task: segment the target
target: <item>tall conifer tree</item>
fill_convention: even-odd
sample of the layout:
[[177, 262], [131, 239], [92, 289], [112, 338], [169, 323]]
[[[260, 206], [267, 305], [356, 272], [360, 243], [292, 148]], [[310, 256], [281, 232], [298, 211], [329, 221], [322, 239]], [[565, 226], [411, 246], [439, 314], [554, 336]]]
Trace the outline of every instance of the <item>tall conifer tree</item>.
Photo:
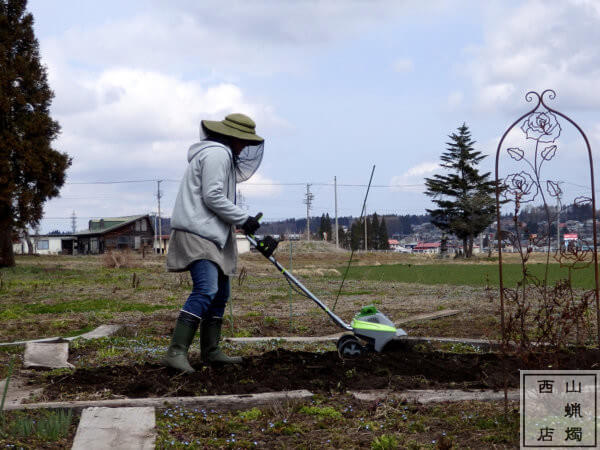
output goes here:
[[53, 149], [50, 145], [60, 131], [59, 124], [50, 117], [49, 108], [54, 94], [48, 85], [46, 70], [40, 61], [39, 46], [33, 30], [33, 16], [26, 11], [26, 0], [0, 0], [0, 267], [13, 266], [15, 262], [12, 245], [12, 240], [16, 233], [28, 226], [36, 226], [42, 218], [44, 201], [58, 195], [59, 189], [64, 183], [66, 170], [72, 162], [68, 156]]
[[453, 234], [463, 242], [463, 250], [466, 257], [472, 256], [473, 238], [486, 229], [494, 221], [495, 207], [495, 182], [490, 179], [490, 173], [480, 174], [477, 165], [486, 157], [480, 152], [474, 150], [470, 132], [464, 123], [457, 132], [449, 136], [451, 141], [447, 143], [447, 150], [441, 156], [441, 167], [450, 172], [442, 175], [437, 174], [430, 178], [425, 178], [426, 194], [431, 197], [437, 208], [427, 210], [432, 216], [432, 223], [442, 231]]
[[380, 227], [379, 223], [379, 219], [377, 213], [375, 213], [371, 217], [371, 219], [368, 223], [367, 229], [368, 239], [368, 249], [378, 250], [378, 243], [379, 227]]
[[386, 222], [384, 216], [382, 216], [381, 221], [379, 226], [378, 237], [378, 249], [381, 250], [389, 250], [388, 234]]

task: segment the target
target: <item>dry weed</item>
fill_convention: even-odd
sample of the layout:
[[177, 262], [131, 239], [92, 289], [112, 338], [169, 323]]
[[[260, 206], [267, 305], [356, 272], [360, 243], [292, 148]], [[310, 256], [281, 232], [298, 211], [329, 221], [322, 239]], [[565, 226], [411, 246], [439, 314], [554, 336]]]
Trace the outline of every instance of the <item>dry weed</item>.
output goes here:
[[102, 255], [102, 263], [103, 267], [108, 268], [131, 268], [136, 266], [134, 259], [132, 256], [131, 251], [127, 250], [123, 251], [116, 251], [110, 250]]

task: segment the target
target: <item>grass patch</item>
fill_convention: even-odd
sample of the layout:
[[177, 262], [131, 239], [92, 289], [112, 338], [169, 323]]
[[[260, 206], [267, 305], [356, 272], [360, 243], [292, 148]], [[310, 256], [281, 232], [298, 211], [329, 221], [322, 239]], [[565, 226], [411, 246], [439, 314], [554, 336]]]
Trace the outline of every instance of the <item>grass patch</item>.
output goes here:
[[[453, 285], [486, 286], [498, 286], [499, 282], [498, 266], [494, 265], [460, 264], [435, 264], [427, 265], [393, 264], [390, 265], [351, 267], [348, 273], [348, 278], [358, 280], [391, 281], [432, 285], [442, 284]], [[587, 268], [573, 271], [572, 282], [574, 288], [594, 289], [594, 276], [593, 267]], [[522, 269], [520, 264], [503, 264], [503, 278], [506, 287], [515, 287], [518, 281], [522, 280]], [[561, 268], [559, 264], [550, 264], [548, 268], [548, 283], [553, 283], [568, 276], [567, 268]], [[545, 264], [528, 264], [531, 274], [543, 280], [545, 270]]]
[[304, 406], [300, 408], [299, 412], [309, 415], [317, 416], [323, 418], [328, 418], [341, 419], [342, 414], [334, 408], [330, 406], [325, 406], [321, 407], [317, 406]]
[[425, 406], [409, 405], [390, 399], [374, 404], [354, 403], [345, 395], [333, 396], [317, 400], [319, 404], [306, 405], [292, 404], [250, 409], [238, 412], [224, 412], [207, 409], [190, 409], [175, 407], [157, 412], [157, 448], [368, 448], [380, 450], [403, 449], [430, 449], [487, 448], [495, 444], [500, 448], [518, 448], [519, 423], [518, 404], [512, 403], [513, 412], [505, 419], [501, 402], [465, 402]]
[[[0, 424], [0, 445], [4, 448], [69, 448], [68, 442], [70, 436], [74, 435], [75, 427], [73, 416], [73, 412], [70, 410], [63, 410], [15, 411], [8, 414]], [[49, 443], [56, 444], [50, 446]]]
[[134, 302], [127, 302], [118, 300], [99, 298], [84, 299], [64, 302], [51, 304], [15, 304], [8, 306], [6, 310], [0, 313], [0, 320], [9, 320], [22, 317], [24, 315], [56, 314], [98, 311], [123, 312], [138, 311], [148, 313], [163, 309], [171, 308], [171, 305], [149, 304]]
[[374, 439], [371, 445], [371, 450], [397, 450], [400, 446], [400, 442], [398, 438], [394, 435], [388, 435], [384, 434]]

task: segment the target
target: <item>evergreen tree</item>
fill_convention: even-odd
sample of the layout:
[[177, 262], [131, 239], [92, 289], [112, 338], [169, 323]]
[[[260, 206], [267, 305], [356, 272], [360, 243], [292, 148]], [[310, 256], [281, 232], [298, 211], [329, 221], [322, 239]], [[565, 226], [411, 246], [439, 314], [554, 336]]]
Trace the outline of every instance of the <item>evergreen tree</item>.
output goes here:
[[489, 179], [491, 173], [480, 174], [476, 166], [486, 157], [479, 152], [474, 150], [470, 132], [465, 123], [458, 130], [458, 134], [454, 133], [449, 136], [452, 141], [447, 143], [448, 147], [441, 157], [441, 167], [451, 172], [443, 175], [437, 174], [430, 178], [425, 178], [426, 194], [431, 197], [437, 208], [428, 210], [432, 217], [431, 222], [443, 232], [447, 232], [453, 234], [463, 242], [463, 250], [466, 257], [472, 257], [473, 239], [493, 222], [495, 211], [495, 182]]
[[327, 234], [327, 241], [331, 241], [333, 236], [332, 225], [330, 217], [328, 213], [326, 213], [325, 217], [324, 230]]
[[377, 213], [374, 213], [368, 221], [367, 225], [367, 229], [368, 249], [378, 250], [379, 221]]
[[442, 233], [440, 244], [440, 253], [443, 257], [444, 256], [447, 254], [448, 250], [448, 238], [446, 233]]
[[44, 201], [58, 195], [59, 189], [64, 183], [66, 170], [72, 162], [68, 156], [53, 149], [50, 145], [60, 131], [59, 124], [50, 117], [49, 110], [53, 94], [47, 83], [46, 69], [40, 62], [39, 47], [33, 31], [33, 16], [26, 11], [26, 0], [0, 0], [0, 162], [0, 238], [0, 267], [15, 265], [11, 238], [28, 226], [35, 227], [42, 218]]
[[338, 227], [338, 235], [339, 243], [340, 247], [345, 248], [350, 248], [350, 243], [348, 237], [348, 233], [346, 233], [342, 227]]
[[350, 234], [350, 246], [352, 250], [359, 250], [364, 248], [364, 235], [363, 231], [364, 223], [365, 222], [357, 220], [352, 223]]
[[379, 226], [378, 237], [378, 247], [376, 247], [380, 250], [389, 250], [389, 244], [388, 240], [389, 238], [386, 223], [385, 218], [383, 215]]
[[324, 226], [325, 220], [325, 216], [323, 213], [320, 219], [319, 228], [317, 233], [319, 238], [322, 239], [323, 239], [324, 234], [325, 230]]

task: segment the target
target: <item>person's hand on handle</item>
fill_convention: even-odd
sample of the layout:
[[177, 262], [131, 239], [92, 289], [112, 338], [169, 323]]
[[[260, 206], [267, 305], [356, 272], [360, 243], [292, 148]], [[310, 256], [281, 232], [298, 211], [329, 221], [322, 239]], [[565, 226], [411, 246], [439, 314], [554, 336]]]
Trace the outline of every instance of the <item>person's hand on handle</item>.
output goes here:
[[259, 220], [262, 218], [262, 212], [259, 212], [255, 217], [251, 216], [247, 217], [249, 218], [240, 226], [246, 235], [252, 235], [257, 231], [260, 226]]

